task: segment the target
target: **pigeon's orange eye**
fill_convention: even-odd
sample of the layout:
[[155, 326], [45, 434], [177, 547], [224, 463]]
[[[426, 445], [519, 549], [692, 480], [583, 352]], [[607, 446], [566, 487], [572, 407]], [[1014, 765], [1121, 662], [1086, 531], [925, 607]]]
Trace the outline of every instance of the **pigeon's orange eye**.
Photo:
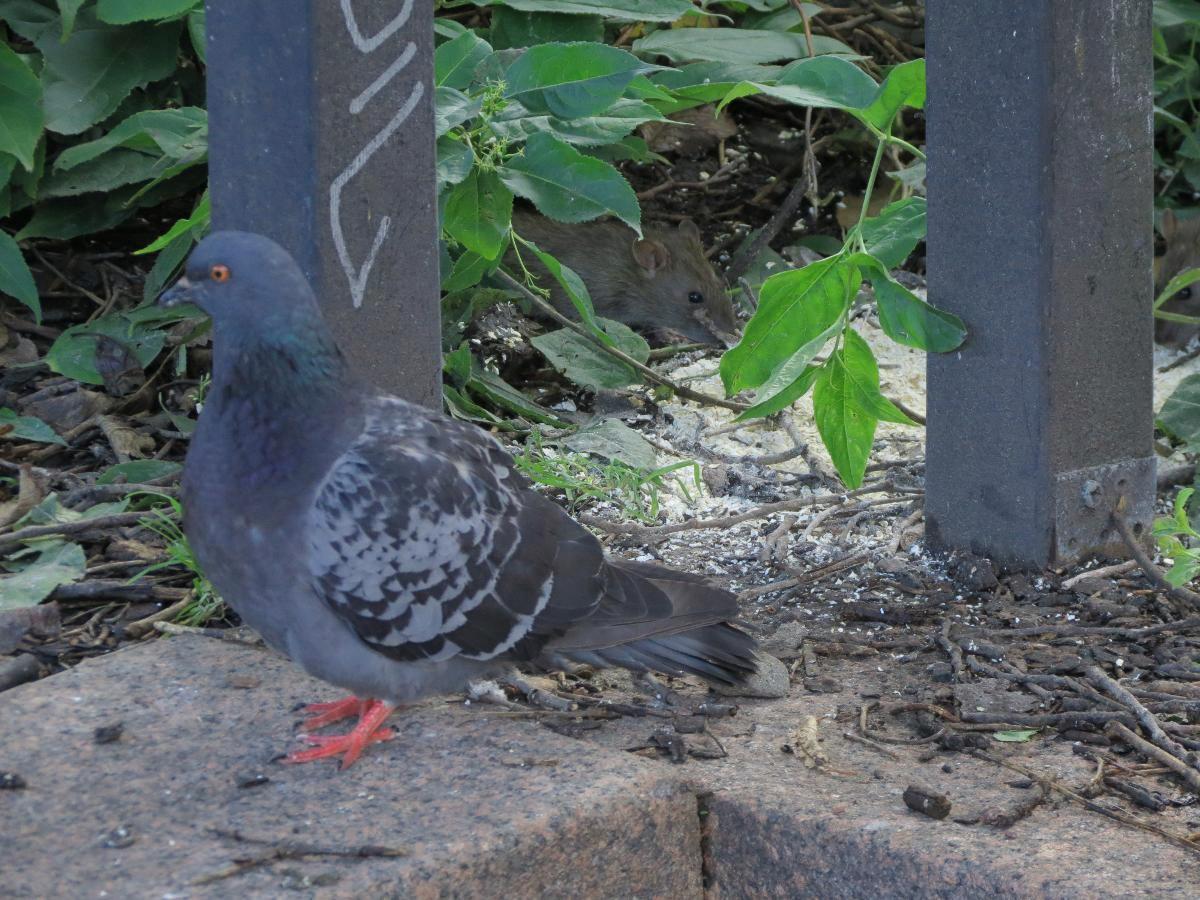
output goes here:
[[215, 264], [210, 269], [210, 276], [211, 280], [220, 283], [228, 281], [231, 275], [229, 268], [222, 264]]

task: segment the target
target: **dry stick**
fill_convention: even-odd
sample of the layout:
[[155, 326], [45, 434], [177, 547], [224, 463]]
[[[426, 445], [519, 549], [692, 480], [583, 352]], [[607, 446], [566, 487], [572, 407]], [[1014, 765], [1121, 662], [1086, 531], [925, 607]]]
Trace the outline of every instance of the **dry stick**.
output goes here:
[[168, 606], [148, 616], [133, 622], [125, 627], [126, 634], [130, 637], [136, 639], [156, 630], [154, 625], [172, 618], [185, 609], [194, 597], [194, 591], [188, 591], [188, 595]]
[[1110, 721], [1105, 728], [1105, 732], [1109, 737], [1120, 740], [1144, 755], [1157, 761], [1169, 768], [1181, 778], [1193, 792], [1200, 793], [1200, 773], [1168, 752], [1142, 738], [1118, 721]]
[[561, 325], [581, 335], [603, 351], [631, 367], [650, 380], [670, 389], [678, 396], [704, 404], [722, 407], [737, 412], [749, 409], [748, 405], [698, 392], [674, 382], [615, 347], [603, 343], [589, 329], [565, 316], [506, 272], [498, 271], [497, 275], [504, 284], [518, 291], [537, 307], [541, 312]]
[[952, 672], [955, 682], [959, 682], [962, 676], [964, 665], [962, 648], [950, 638], [951, 620], [946, 617], [939, 632], [934, 638], [939, 647], [948, 655], [952, 668]]
[[851, 568], [867, 561], [871, 556], [865, 552], [851, 554], [807, 572], [764, 585], [748, 588], [738, 593], [738, 600], [745, 600], [815, 582], [845, 569]]
[[793, 215], [808, 191], [810, 183], [809, 172], [806, 173], [795, 183], [770, 219], [750, 241], [745, 244], [736, 252], [727, 269], [726, 276], [730, 281], [735, 281], [745, 273], [753, 261], [763, 249], [779, 232], [785, 223]]
[[147, 512], [131, 512], [99, 517], [93, 519], [39, 526], [32, 526], [11, 533], [0, 535], [0, 549], [31, 539], [51, 535], [68, 535], [136, 524], [148, 516]]
[[1200, 595], [1185, 588], [1172, 585], [1144, 551], [1126, 520], [1124, 515], [1127, 504], [1127, 497], [1121, 496], [1112, 514], [1111, 520], [1134, 558], [1150, 580], [1171, 598], [1193, 609], [1200, 609]]
[[[1112, 697], [1133, 713], [1153, 743], [1169, 754], [1186, 764], [1191, 763], [1193, 755], [1166, 734], [1153, 714], [1142, 705], [1127, 689], [1109, 677], [1096, 665], [1085, 667], [1085, 674], [1089, 682]], [[1196, 783], [1200, 785], [1200, 773], [1196, 773]]]
[[1191, 629], [1200, 628], [1200, 617], [1191, 617], [1186, 619], [1178, 620], [1140, 628], [1127, 628], [1108, 626], [1047, 625], [1012, 629], [981, 629], [981, 632], [999, 637], [1027, 637], [1041, 635], [1074, 636], [1117, 636], [1135, 640], [1168, 631], [1186, 631]]
[[1126, 573], [1139, 566], [1135, 559], [1122, 562], [1082, 572], [1065, 580], [1061, 584], [1062, 589], [1069, 590], [1082, 581], [1093, 578], [1103, 578]]
[[1200, 846], [1182, 835], [1174, 833], [1096, 803], [1069, 789], [1053, 778], [1039, 774], [1033, 770], [982, 750], [972, 750], [972, 755], [1021, 774], [1073, 800], [1089, 810], [1098, 813], [1123, 824], [1158, 835], [1172, 842], [1195, 852], [1200, 852]]
[[898, 552], [905, 533], [923, 517], [925, 511], [921, 508], [918, 508], [901, 522], [895, 531], [887, 546], [887, 556], [893, 556]]
[[642, 538], [659, 537], [690, 530], [721, 529], [728, 528], [746, 521], [766, 517], [778, 512], [794, 512], [806, 508], [866, 494], [895, 490], [896, 486], [890, 481], [884, 480], [848, 492], [821, 495], [816, 497], [794, 499], [767, 504], [743, 513], [716, 519], [699, 519], [658, 526], [645, 526], [635, 523], [613, 523], [593, 517], [579, 517], [585, 524], [609, 533], [631, 534]]
[[903, 759], [899, 754], [887, 747], [871, 739], [853, 732], [847, 731], [842, 733], [845, 739], [864, 745], [895, 760]]

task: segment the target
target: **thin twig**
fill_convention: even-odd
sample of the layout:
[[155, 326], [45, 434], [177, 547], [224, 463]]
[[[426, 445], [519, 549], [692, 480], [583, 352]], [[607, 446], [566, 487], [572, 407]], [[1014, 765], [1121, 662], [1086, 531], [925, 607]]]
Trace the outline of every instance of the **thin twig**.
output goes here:
[[69, 522], [29, 527], [0, 536], [0, 549], [35, 538], [51, 535], [70, 535], [137, 524], [148, 515], [144, 512], [129, 512]]
[[705, 394], [675, 383], [617, 348], [604, 343], [583, 325], [561, 314], [551, 305], [531, 291], [526, 286], [506, 272], [498, 270], [497, 274], [502, 282], [521, 293], [543, 314], [587, 339], [600, 349], [634, 369], [650, 381], [669, 388], [680, 397], [704, 404], [720, 407], [739, 412], [749, 408], [747, 404]]
[[585, 524], [610, 533], [627, 533], [642, 538], [655, 538], [689, 530], [724, 529], [744, 522], [782, 512], [791, 512], [860, 495], [895, 490], [895, 485], [889, 481], [880, 481], [845, 493], [820, 495], [816, 497], [794, 499], [767, 504], [743, 513], [716, 519], [699, 519], [657, 526], [646, 526], [631, 522], [623, 523], [614, 523], [592, 517], [580, 517]]
[[[1098, 689], [1106, 693], [1135, 715], [1139, 723], [1153, 743], [1182, 762], [1192, 764], [1195, 757], [1187, 751], [1165, 733], [1154, 715], [1148, 710], [1124, 687], [1109, 677], [1096, 665], [1085, 667], [1084, 672], [1088, 680]], [[1200, 773], [1197, 773], [1197, 785], [1200, 785]]]
[[1171, 753], [1140, 737], [1121, 722], [1111, 721], [1105, 726], [1105, 733], [1111, 738], [1118, 739], [1139, 752], [1169, 768], [1181, 778], [1193, 792], [1200, 793], [1200, 773], [1179, 759]]
[[1091, 801], [1048, 776], [1042, 775], [1026, 767], [982, 750], [972, 750], [973, 755], [1023, 775], [1056, 792], [1073, 800], [1089, 810], [1098, 813], [1123, 824], [1158, 835], [1176, 844], [1195, 852], [1200, 852], [1200, 846], [1189, 840], [1185, 836], [1171, 832]]
[[1127, 506], [1127, 497], [1121, 496], [1110, 518], [1130, 552], [1148, 578], [1171, 598], [1193, 609], [1200, 609], [1200, 595], [1183, 587], [1176, 587], [1169, 582], [1162, 571], [1153, 562], [1144, 550], [1133, 533], [1125, 517], [1125, 510]]
[[1063, 581], [1060, 586], [1064, 590], [1069, 590], [1082, 581], [1094, 578], [1104, 578], [1124, 574], [1138, 567], [1137, 560], [1128, 560], [1126, 561], [1081, 572]]

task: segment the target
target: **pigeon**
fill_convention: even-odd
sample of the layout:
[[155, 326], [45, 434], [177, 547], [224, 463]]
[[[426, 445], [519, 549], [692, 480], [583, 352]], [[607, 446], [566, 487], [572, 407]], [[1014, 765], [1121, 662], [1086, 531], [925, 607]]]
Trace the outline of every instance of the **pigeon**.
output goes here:
[[[756, 641], [729, 621], [737, 615], [736, 597], [694, 575], [606, 556], [598, 540], [559, 506], [532, 488], [500, 444], [478, 426], [454, 420], [374, 388], [353, 373], [323, 320], [316, 297], [300, 268], [283, 248], [262, 235], [225, 230], [208, 235], [191, 253], [183, 275], [158, 301], [165, 307], [191, 302], [212, 318], [213, 378], [186, 456], [182, 480], [183, 529], [200, 566], [221, 597], [270, 645], [314, 676], [353, 693], [345, 700], [307, 706], [301, 737], [309, 746], [284, 757], [290, 763], [338, 756], [345, 769], [371, 744], [395, 737], [384, 723], [394, 710], [427, 696], [450, 693], [513, 663], [555, 669], [575, 664], [698, 676], [716, 685], [739, 684], [756, 671]], [[313, 734], [320, 727], [357, 716], [357, 723], [344, 735]]]

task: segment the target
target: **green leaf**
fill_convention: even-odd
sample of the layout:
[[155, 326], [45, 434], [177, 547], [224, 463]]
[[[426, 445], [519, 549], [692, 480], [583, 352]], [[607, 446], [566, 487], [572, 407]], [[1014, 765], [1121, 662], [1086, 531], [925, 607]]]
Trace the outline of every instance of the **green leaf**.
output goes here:
[[206, 11], [203, 6], [199, 6], [187, 16], [187, 29], [190, 42], [196, 55], [202, 64], [206, 62]]
[[191, 215], [174, 223], [168, 231], [146, 246], [135, 251], [135, 255], [145, 254], [162, 250], [182, 236], [186, 234], [207, 230], [211, 222], [211, 197], [206, 188]]
[[159, 160], [140, 152], [118, 148], [69, 170], [53, 172], [43, 181], [40, 192], [40, 199], [73, 196], [89, 193], [109, 192], [129, 184], [139, 184], [153, 179], [159, 170]]
[[32, 311], [36, 320], [40, 322], [41, 318], [40, 298], [32, 275], [16, 241], [4, 231], [0, 230], [0, 292], [12, 296]]
[[79, 12], [75, 30], [64, 43], [55, 35], [43, 34], [36, 43], [46, 61], [42, 77], [46, 129], [61, 134], [77, 134], [112, 114], [133, 89], [169, 76], [174, 72], [178, 55], [181, 22], [116, 26], [99, 22], [88, 7]]
[[[531, 338], [534, 346], [545, 355], [550, 362], [574, 383], [594, 390], [619, 388], [641, 382], [642, 377], [636, 370], [605, 352], [588, 339], [569, 329], [561, 329]], [[621, 323], [597, 317], [597, 322], [619, 349], [643, 364], [649, 358], [649, 346], [643, 338]]]
[[487, 259], [494, 259], [499, 256], [508, 236], [511, 220], [513, 196], [495, 172], [473, 169], [463, 181], [449, 190], [445, 208], [444, 230], [471, 251]]
[[762, 397], [756, 403], [739, 414], [735, 420], [739, 422], [770, 415], [788, 408], [807, 392], [813, 385], [820, 371], [820, 367], [809, 365], [789, 384], [777, 389], [773, 383], [774, 379], [769, 379], [757, 393], [756, 397]]
[[132, 215], [133, 209], [126, 208], [122, 202], [114, 199], [117, 195], [94, 194], [78, 198], [64, 198], [46, 201], [37, 205], [34, 214], [16, 236], [20, 240], [36, 237], [54, 238], [63, 240], [112, 228]]
[[441, 289], [446, 292], [453, 292], [460, 291], [475, 285], [489, 272], [493, 270], [499, 263], [499, 257], [486, 258], [468, 250], [463, 253], [455, 262], [451, 271], [442, 278]]
[[0, 438], [29, 440], [44, 443], [51, 443], [66, 446], [66, 442], [46, 423], [35, 417], [18, 415], [16, 411], [8, 408], [0, 408], [0, 430], [6, 426], [12, 426], [12, 430], [5, 433]]
[[562, 445], [575, 452], [585, 453], [620, 462], [640, 471], [653, 471], [657, 466], [657, 456], [654, 447], [638, 432], [617, 419], [611, 418], [591, 424], [562, 440]]
[[502, 115], [491, 120], [492, 130], [499, 136], [514, 142], [527, 140], [532, 134], [547, 133], [567, 143], [582, 146], [604, 145], [619, 141], [639, 125], [648, 121], [662, 121], [666, 118], [654, 107], [642, 101], [622, 99], [598, 115], [570, 121], [550, 116], [535, 116], [515, 101], [509, 104]]
[[436, 148], [437, 157], [436, 166], [436, 177], [439, 185], [452, 185], [461, 183], [469, 174], [475, 162], [474, 154], [469, 144], [456, 140], [451, 135], [444, 135], [437, 139]]
[[453, 128], [477, 116], [482, 108], [482, 99], [473, 99], [455, 89], [447, 87], [436, 87], [435, 92], [435, 137], [441, 137]]
[[832, 56], [801, 59], [781, 71], [774, 85], [745, 81], [734, 86], [722, 100], [721, 108], [735, 99], [757, 93], [764, 93], [777, 99], [803, 106], [855, 110], [868, 106], [874, 99], [878, 86], [870, 76], [848, 59]]
[[1200, 443], [1200, 374], [1193, 374], [1185, 377], [1162, 406], [1156, 421], [1162, 429], [1174, 438], [1189, 443]]
[[760, 293], [758, 309], [746, 326], [738, 344], [723, 355], [720, 365], [720, 373], [727, 392], [732, 395], [743, 389], [759, 387], [786, 361], [840, 320], [848, 309], [861, 281], [857, 268], [842, 254], [809, 264], [804, 268], [777, 273], [765, 282]]
[[61, 39], [65, 41], [69, 36], [74, 27], [75, 20], [79, 10], [87, 0], [56, 0], [56, 4], [59, 10], [62, 21], [62, 30]]
[[97, 11], [99, 19], [107, 23], [119, 25], [142, 21], [172, 19], [190, 11], [202, 0], [98, 0]]
[[575, 223], [591, 220], [605, 214], [612, 214], [626, 222], [641, 236], [639, 207], [636, 195], [630, 185], [613, 166], [601, 160], [583, 154], [563, 142], [544, 134], [535, 134], [527, 141], [523, 154], [510, 159], [499, 170], [500, 177], [513, 193], [531, 201], [545, 215], [560, 222]]
[[925, 59], [916, 59], [901, 64], [893, 68], [881, 84], [876, 98], [863, 113], [862, 118], [881, 130], [887, 130], [897, 113], [904, 107], [922, 109], [926, 101]]
[[856, 361], [853, 375], [846, 361], [847, 352], [856, 333], [848, 328], [845, 333], [846, 343], [829, 357], [820, 370], [815, 383], [813, 400], [814, 416], [819, 433], [843, 482], [852, 489], [861, 486], [878, 421], [859, 389], [862, 372], [861, 360]]
[[65, 149], [54, 161], [53, 170], [58, 171], [69, 169], [97, 158], [116, 148], [128, 148], [157, 156], [162, 155], [178, 159], [205, 148], [207, 143], [207, 112], [200, 107], [186, 107], [177, 109], [146, 110], [129, 116], [103, 136], [95, 140], [79, 143]]
[[61, 21], [59, 13], [52, 7], [37, 0], [0, 0], [0, 19], [9, 29], [28, 41], [35, 42], [47, 33], [54, 32], [56, 39], [61, 32]]
[[464, 90], [471, 84], [474, 71], [480, 62], [492, 53], [491, 45], [471, 31], [465, 31], [462, 35], [439, 46], [434, 53], [435, 73], [435, 85]]
[[889, 269], [901, 266], [916, 246], [926, 236], [926, 200], [921, 197], [911, 197], [890, 204], [881, 211], [879, 215], [865, 220], [862, 229], [862, 235], [867, 251]]
[[491, 43], [497, 50], [528, 47], [552, 42], [571, 41], [602, 42], [604, 35], [604, 20], [598, 15], [582, 15], [547, 12], [529, 13], [501, 6], [493, 8], [490, 29]]
[[1193, 0], [1155, 0], [1153, 8], [1153, 23], [1158, 28], [1167, 28], [1190, 24], [1200, 24], [1200, 4]]
[[[809, 57], [805, 36], [794, 33], [731, 28], [678, 28], [659, 30], [635, 41], [632, 46], [636, 52], [649, 55], [658, 54], [677, 62], [708, 61], [741, 64], [758, 64]], [[821, 35], [814, 35], [812, 40], [815, 56], [835, 54], [858, 58], [854, 50], [840, 41]]]
[[57, 586], [77, 581], [85, 575], [86, 561], [82, 547], [74, 543], [57, 543], [43, 549], [36, 558], [22, 565], [19, 571], [0, 578], [0, 609], [14, 609], [38, 604], [51, 594]]
[[679, 102], [659, 107], [668, 113], [697, 104], [719, 101], [735, 86], [743, 82], [752, 82], [758, 84], [773, 84], [782, 70], [779, 66], [765, 66], [720, 62], [699, 62], [686, 65], [676, 69], [666, 69], [650, 76], [653, 83], [668, 89], [679, 98]]
[[1014, 729], [994, 732], [993, 736], [995, 740], [1003, 742], [1028, 742], [1038, 733], [1038, 729]]
[[70, 327], [59, 336], [46, 354], [45, 361], [53, 371], [84, 383], [101, 385], [105, 382], [95, 367], [96, 344], [100, 335], [104, 335], [124, 345], [134, 356], [143, 368], [149, 365], [163, 348], [165, 335], [163, 331], [133, 322], [127, 314], [111, 314], [91, 322]]
[[565, 427], [569, 424], [527, 397], [497, 375], [477, 366], [473, 372], [467, 387], [473, 393], [483, 397], [492, 403], [517, 414], [530, 421], [538, 422], [560, 428]]
[[181, 470], [182, 466], [176, 462], [154, 459], [142, 459], [116, 464], [105, 470], [97, 479], [96, 483], [104, 485], [117, 483], [142, 484], [164, 478]]
[[594, 313], [594, 307], [585, 283], [575, 271], [558, 260], [551, 254], [542, 250], [533, 242], [522, 239], [522, 243], [531, 250], [550, 274], [561, 286], [578, 313], [581, 321], [604, 343], [613, 346], [615, 342], [600, 327]]
[[618, 99], [635, 76], [653, 68], [627, 52], [604, 44], [579, 42], [542, 44], [529, 48], [507, 71], [505, 96], [519, 102], [530, 112], [567, 119], [581, 118], [602, 113]]
[[491, 0], [493, 5], [502, 5], [518, 11], [582, 15], [596, 15], [628, 21], [654, 22], [672, 22], [694, 9], [691, 0]]
[[1178, 292], [1196, 282], [1200, 282], [1200, 267], [1183, 270], [1173, 277], [1164, 287], [1155, 300], [1154, 307], [1156, 314], [1160, 307], [1172, 298]]
[[34, 156], [44, 123], [42, 107], [42, 87], [38, 78], [25, 62], [5, 43], [0, 40], [0, 152], [12, 154], [28, 172], [34, 169]]
[[932, 306], [895, 281], [884, 271], [868, 271], [868, 277], [874, 288], [880, 324], [885, 333], [896, 342], [930, 352], [948, 352], [960, 346], [967, 335], [965, 325], [958, 317]]

